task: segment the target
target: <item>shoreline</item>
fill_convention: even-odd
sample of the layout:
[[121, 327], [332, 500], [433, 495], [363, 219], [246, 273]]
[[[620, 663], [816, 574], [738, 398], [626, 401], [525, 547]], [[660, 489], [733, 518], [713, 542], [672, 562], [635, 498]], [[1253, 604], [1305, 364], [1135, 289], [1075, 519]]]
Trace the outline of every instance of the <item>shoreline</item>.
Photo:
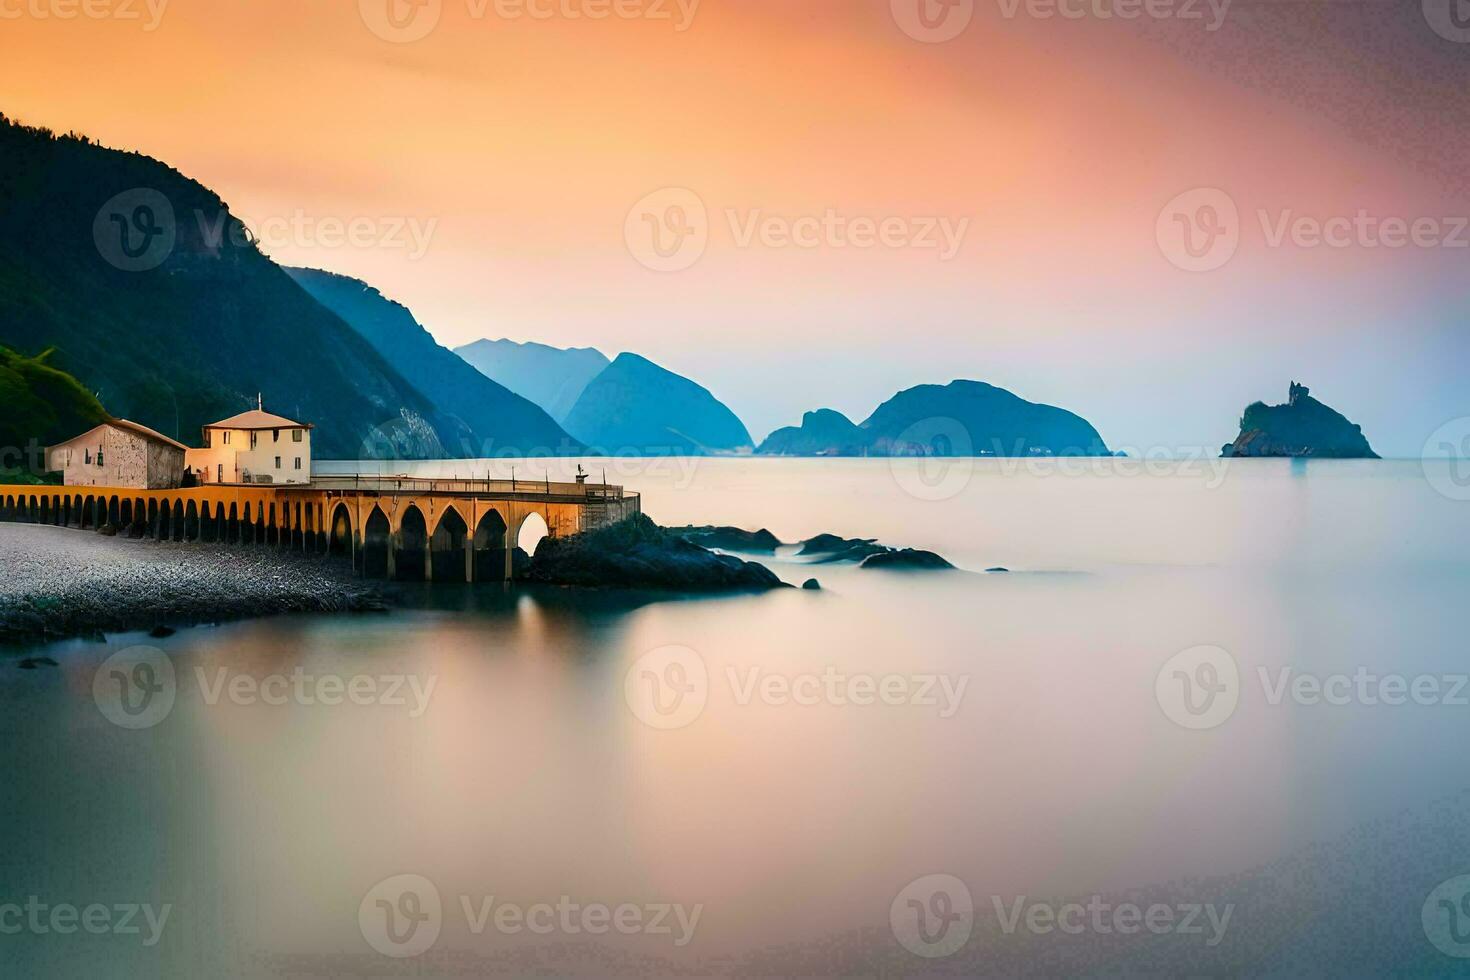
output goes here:
[[361, 580], [341, 560], [274, 548], [154, 541], [100, 536], [90, 531], [43, 525], [0, 523], [0, 639], [0, 649], [120, 632], [148, 631], [161, 626], [171, 629], [295, 612], [324, 613], [385, 611], [388, 607], [380, 584]]

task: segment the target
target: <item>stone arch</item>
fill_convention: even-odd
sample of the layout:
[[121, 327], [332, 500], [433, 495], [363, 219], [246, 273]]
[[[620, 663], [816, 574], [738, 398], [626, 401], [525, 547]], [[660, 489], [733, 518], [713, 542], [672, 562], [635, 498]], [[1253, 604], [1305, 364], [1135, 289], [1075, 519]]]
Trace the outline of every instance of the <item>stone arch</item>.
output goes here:
[[391, 547], [392, 535], [389, 522], [381, 508], [375, 505], [364, 524], [362, 544], [362, 571], [365, 576], [376, 577], [391, 577], [391, 562], [393, 555]]
[[133, 523], [133, 502], [131, 498], [124, 498], [120, 501], [119, 508], [119, 519], [117, 525], [118, 530], [120, 534], [124, 533], [130, 528]]
[[154, 522], [156, 539], [160, 541], [171, 540], [173, 531], [172, 508], [167, 500], [158, 501], [156, 522]]
[[457, 509], [451, 506], [446, 508], [440, 518], [431, 538], [430, 547], [432, 578], [434, 582], [465, 582], [471, 573], [472, 551], [466, 547], [469, 536], [467, 523]]
[[506, 579], [506, 555], [507, 525], [503, 517], [496, 509], [486, 511], [480, 518], [474, 534], [474, 556], [475, 580], [495, 582]]
[[394, 551], [395, 579], [402, 581], [421, 581], [431, 578], [431, 568], [428, 563], [429, 539], [427, 524], [422, 511], [415, 504], [411, 504], [401, 513]]
[[120, 502], [118, 497], [115, 495], [109, 498], [107, 502], [107, 516], [106, 523], [110, 524], [114, 529], [119, 528], [120, 516]]
[[186, 515], [182, 499], [176, 499], [173, 503], [171, 525], [171, 539], [177, 541], [185, 540], [186, 528]]
[[41, 524], [48, 524], [52, 523], [51, 512], [51, 499], [48, 495], [40, 497], [40, 507], [39, 511]]
[[270, 545], [278, 545], [280, 536], [277, 520], [277, 511], [275, 502], [271, 502], [266, 512], [268, 516], [265, 523], [265, 544]]
[[352, 556], [355, 552], [351, 514], [351, 510], [346, 503], [340, 502], [332, 510], [331, 526], [328, 541], [328, 550], [330, 554], [341, 556]]
[[72, 497], [71, 517], [73, 527], [79, 527], [83, 526], [83, 518], [84, 506], [83, 497], [79, 494]]
[[515, 546], [524, 551], [529, 555], [533, 555], [540, 541], [551, 534], [550, 523], [544, 514], [539, 511], [533, 511], [523, 516], [515, 531]]
[[199, 510], [195, 501], [190, 499], [185, 507], [183, 540], [192, 542], [199, 540], [201, 532], [201, 524]]
[[240, 540], [240, 526], [238, 502], [231, 502], [229, 506], [228, 515], [225, 521], [224, 532], [224, 541], [229, 544], [238, 544]]
[[132, 507], [133, 520], [128, 532], [130, 538], [141, 538], [147, 533], [147, 502], [141, 498], [135, 498]]

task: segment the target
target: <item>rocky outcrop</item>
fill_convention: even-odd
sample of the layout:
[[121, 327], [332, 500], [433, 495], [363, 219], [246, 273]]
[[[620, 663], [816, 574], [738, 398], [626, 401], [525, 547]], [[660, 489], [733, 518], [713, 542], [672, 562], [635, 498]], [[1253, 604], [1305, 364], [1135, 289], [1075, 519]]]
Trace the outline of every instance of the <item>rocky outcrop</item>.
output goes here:
[[1290, 458], [1307, 457], [1343, 459], [1359, 458], [1379, 459], [1363, 435], [1360, 427], [1310, 395], [1310, 388], [1292, 381], [1287, 404], [1271, 406], [1258, 401], [1247, 408], [1241, 420], [1240, 433], [1235, 442], [1222, 447], [1222, 457]]
[[751, 451], [752, 441], [743, 423], [705, 388], [636, 354], [624, 353], [588, 384], [563, 422], [573, 437], [602, 453], [613, 455], [700, 455]]
[[870, 440], [864, 431], [841, 413], [829, 408], [805, 413], [800, 427], [786, 427], [772, 432], [756, 451], [760, 454], [795, 456], [850, 456], [861, 455]]
[[802, 541], [797, 556], [811, 558], [820, 563], [834, 563], [848, 561], [860, 561], [872, 555], [892, 550], [877, 543], [875, 539], [847, 539], [834, 534], [824, 533]]
[[729, 526], [681, 526], [667, 529], [704, 548], [759, 554], [772, 554], [783, 543], [767, 529], [752, 531]]
[[923, 385], [901, 391], [880, 406], [858, 427], [831, 409], [806, 414], [802, 426], [777, 430], [760, 446], [758, 453], [782, 455], [957, 456], [1100, 456], [1111, 455], [1097, 430], [1080, 416], [1057, 407], [1029, 402], [1002, 388], [976, 381], [958, 380], [946, 385]]
[[943, 570], [954, 569], [953, 565], [940, 556], [932, 552], [914, 549], [901, 549], [874, 554], [865, 559], [860, 567], [864, 569], [917, 570]]
[[546, 584], [595, 588], [646, 589], [695, 593], [758, 591], [789, 587], [763, 565], [710, 551], [665, 528], [661, 528], [642, 514], [606, 528], [564, 538], [545, 538], [539, 544], [524, 577], [526, 581]]

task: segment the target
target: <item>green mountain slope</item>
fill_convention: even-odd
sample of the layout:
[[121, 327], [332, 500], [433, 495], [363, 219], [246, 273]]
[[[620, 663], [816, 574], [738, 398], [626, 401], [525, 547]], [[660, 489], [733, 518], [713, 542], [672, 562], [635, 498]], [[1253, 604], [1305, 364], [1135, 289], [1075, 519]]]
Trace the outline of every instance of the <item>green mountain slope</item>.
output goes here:
[[221, 199], [199, 183], [146, 156], [107, 149], [80, 138], [19, 126], [0, 115], [0, 342], [21, 350], [57, 349], [59, 360], [114, 412], [194, 444], [201, 425], [252, 407], [259, 391], [273, 411], [316, 423], [315, 448], [320, 457], [438, 456], [481, 441], [463, 422], [441, 411], [353, 330], [312, 298], [257, 249]]
[[405, 306], [383, 296], [379, 290], [359, 280], [319, 270], [285, 268], [288, 275], [371, 344], [408, 381], [431, 398], [440, 411], [454, 416], [481, 441], [476, 444], [450, 447], [454, 456], [489, 457], [508, 447], [524, 454], [557, 455], [576, 451], [575, 444], [543, 408], [496, 382], [438, 343]]
[[73, 377], [50, 363], [52, 352], [47, 351], [35, 357], [27, 357], [0, 345], [0, 483], [44, 472], [44, 448], [94, 427], [108, 417], [100, 402]]

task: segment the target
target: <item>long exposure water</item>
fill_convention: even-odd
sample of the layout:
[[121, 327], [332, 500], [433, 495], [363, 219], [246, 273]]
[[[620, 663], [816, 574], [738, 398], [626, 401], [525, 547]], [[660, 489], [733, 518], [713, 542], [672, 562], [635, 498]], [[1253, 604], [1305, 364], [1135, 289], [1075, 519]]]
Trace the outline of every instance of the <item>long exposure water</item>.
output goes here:
[[[962, 571], [913, 575], [807, 563], [784, 551], [766, 562], [788, 583], [817, 577], [823, 590], [698, 599], [462, 586], [414, 587], [389, 615], [280, 618], [47, 646], [59, 669], [0, 669], [0, 964], [10, 976], [312, 976], [348, 974], [1054, 973], [1454, 971], [1468, 922], [1453, 878], [1470, 872], [1466, 595], [1470, 593], [1470, 507], [1459, 472], [1408, 462], [1235, 462], [671, 459], [581, 461], [595, 476], [642, 491], [644, 511], [660, 522], [766, 526], [787, 542], [826, 531], [941, 552]], [[144, 644], [174, 673], [168, 696], [137, 716], [105, 710], [94, 685], [104, 661]], [[441, 463], [390, 467], [419, 475], [501, 475], [508, 463]], [[113, 925], [133, 905], [138, 932], [79, 926], [95, 904]], [[565, 479], [578, 460], [517, 464], [523, 474]]]

